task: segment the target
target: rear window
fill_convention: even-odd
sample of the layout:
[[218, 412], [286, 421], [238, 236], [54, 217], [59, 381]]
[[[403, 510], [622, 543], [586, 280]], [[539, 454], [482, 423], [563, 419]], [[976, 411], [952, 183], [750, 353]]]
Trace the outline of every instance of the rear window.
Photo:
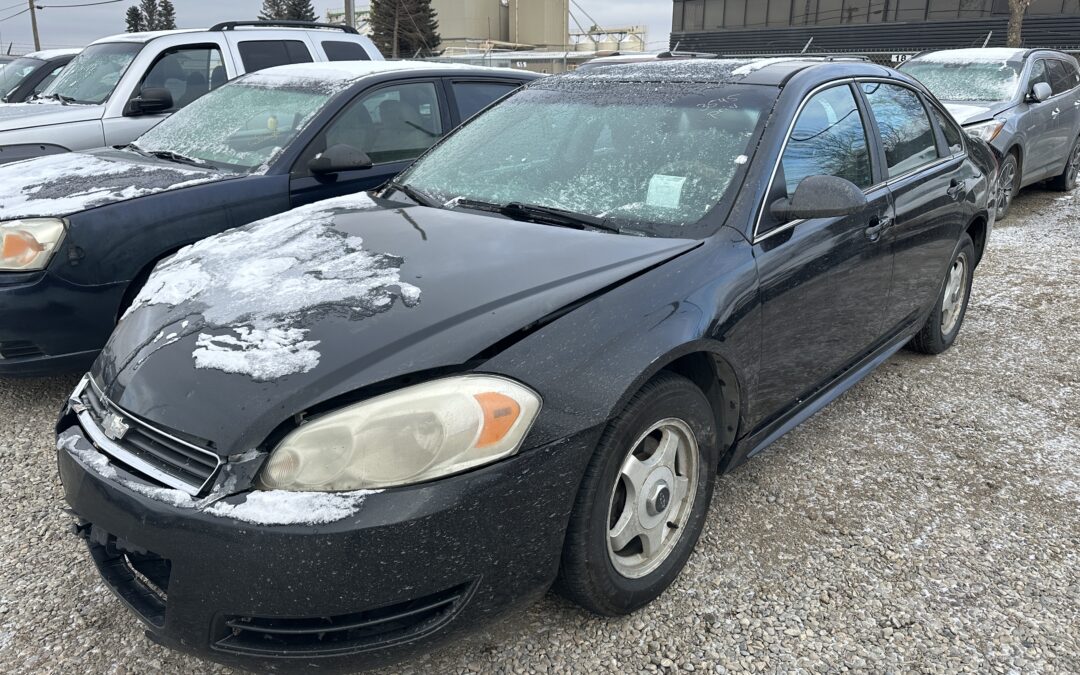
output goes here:
[[301, 41], [295, 40], [279, 41], [246, 41], [239, 43], [238, 49], [244, 64], [245, 72], [251, 72], [287, 64], [312, 62], [313, 59], [307, 46]]
[[348, 61], [371, 60], [363, 46], [356, 42], [340, 41], [323, 41], [321, 45], [329, 61]]

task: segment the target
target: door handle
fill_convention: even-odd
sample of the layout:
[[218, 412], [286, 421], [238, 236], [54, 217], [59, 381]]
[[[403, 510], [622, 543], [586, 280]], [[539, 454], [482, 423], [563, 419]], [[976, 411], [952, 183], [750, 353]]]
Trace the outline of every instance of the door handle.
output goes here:
[[946, 191], [948, 196], [955, 200], [962, 196], [966, 191], [966, 181], [961, 181], [954, 178], [950, 182], [950, 186]]
[[1080, 99], [1074, 101], [1073, 106], [1076, 107], [1080, 107]]
[[1052, 117], [1056, 119], [1060, 114], [1060, 112], [1061, 112], [1059, 108], [1055, 108], [1051, 113]]
[[880, 217], [876, 217], [872, 220], [870, 226], [866, 228], [865, 233], [866, 238], [871, 242], [875, 242], [879, 240], [882, 233], [892, 225], [892, 218], [885, 216]]

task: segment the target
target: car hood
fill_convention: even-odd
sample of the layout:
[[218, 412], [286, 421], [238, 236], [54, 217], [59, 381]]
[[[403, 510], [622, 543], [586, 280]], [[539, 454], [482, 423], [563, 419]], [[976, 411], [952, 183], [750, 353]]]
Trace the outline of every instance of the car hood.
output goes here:
[[148, 195], [236, 177], [241, 174], [226, 173], [143, 157], [131, 151], [100, 150], [88, 152], [51, 155], [0, 165], [0, 221], [28, 217], [65, 217], [81, 211]]
[[79, 122], [101, 119], [104, 113], [104, 106], [96, 105], [66, 105], [58, 103], [12, 103], [10, 104], [0, 104], [0, 132], [33, 127]]
[[962, 125], [972, 124], [988, 120], [1012, 107], [1013, 102], [982, 102], [960, 101], [941, 101], [950, 114]]
[[203, 240], [159, 265], [114, 332], [92, 372], [107, 396], [123, 409], [163, 427], [189, 435], [226, 455], [257, 447], [281, 422], [323, 401], [399, 376], [468, 364], [484, 350], [555, 311], [697, 246], [697, 241], [615, 235], [518, 222], [497, 217], [373, 201], [363, 194], [321, 202]]

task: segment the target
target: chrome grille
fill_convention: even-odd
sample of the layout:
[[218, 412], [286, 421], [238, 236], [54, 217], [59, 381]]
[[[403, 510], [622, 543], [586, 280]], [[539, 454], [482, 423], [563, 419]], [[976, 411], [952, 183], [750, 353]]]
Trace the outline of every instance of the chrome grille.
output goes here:
[[86, 376], [72, 395], [72, 403], [83, 429], [98, 448], [109, 457], [164, 486], [180, 490], [197, 496], [213, 478], [222, 461], [218, 455], [160, 430], [114, 405], [101, 392], [91, 378]]

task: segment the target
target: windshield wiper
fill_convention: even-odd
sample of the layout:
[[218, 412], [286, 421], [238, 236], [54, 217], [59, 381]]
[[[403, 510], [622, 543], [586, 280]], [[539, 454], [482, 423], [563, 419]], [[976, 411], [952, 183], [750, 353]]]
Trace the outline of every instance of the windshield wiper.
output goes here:
[[453, 206], [495, 212], [515, 220], [554, 225], [579, 229], [592, 228], [615, 233], [621, 233], [621, 228], [612, 225], [608, 219], [575, 212], [559, 208], [513, 202], [503, 205], [468, 199], [455, 199], [450, 202]]
[[59, 102], [63, 105], [68, 105], [76, 102], [76, 98], [57, 93], [46, 95], [39, 95], [34, 97], [35, 100], [42, 99], [40, 100], [51, 99]]
[[193, 166], [200, 168], [208, 168], [208, 163], [194, 158], [191, 158], [175, 152], [158, 150], [159, 151], [142, 151], [142, 153], [155, 158]]
[[423, 192], [406, 184], [396, 182], [392, 182], [387, 186], [405, 195], [413, 201], [422, 206], [429, 207], [436, 207], [440, 205], [438, 200]]

